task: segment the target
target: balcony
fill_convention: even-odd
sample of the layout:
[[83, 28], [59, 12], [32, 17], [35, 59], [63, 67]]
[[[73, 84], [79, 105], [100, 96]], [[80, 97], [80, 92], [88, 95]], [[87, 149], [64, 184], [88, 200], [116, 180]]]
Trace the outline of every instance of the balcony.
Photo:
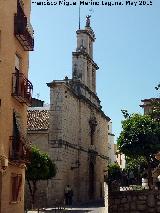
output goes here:
[[24, 145], [23, 140], [19, 139], [21, 138], [17, 136], [10, 136], [10, 140], [9, 155], [9, 160], [12, 161], [16, 162], [25, 163], [29, 161], [29, 155], [30, 153], [28, 149], [26, 149], [25, 144]]
[[22, 73], [17, 72], [12, 74], [12, 96], [13, 96], [21, 103], [26, 103], [29, 107], [31, 104], [31, 103], [33, 87], [32, 83], [26, 78], [25, 77], [23, 73]]
[[16, 37], [19, 41], [20, 43], [23, 47], [25, 51], [33, 51], [34, 47], [34, 43], [33, 30], [31, 25], [24, 13], [21, 1], [19, 0], [18, 0], [17, 7], [17, 14], [15, 14], [14, 19], [14, 32]]

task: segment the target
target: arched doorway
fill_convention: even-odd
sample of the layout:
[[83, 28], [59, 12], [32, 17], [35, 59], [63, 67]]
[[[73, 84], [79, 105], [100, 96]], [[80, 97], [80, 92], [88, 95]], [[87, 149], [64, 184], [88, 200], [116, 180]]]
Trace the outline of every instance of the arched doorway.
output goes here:
[[89, 198], [90, 200], [94, 199], [95, 187], [95, 176], [94, 172], [95, 168], [94, 170], [94, 164], [91, 162], [90, 161], [89, 168]]

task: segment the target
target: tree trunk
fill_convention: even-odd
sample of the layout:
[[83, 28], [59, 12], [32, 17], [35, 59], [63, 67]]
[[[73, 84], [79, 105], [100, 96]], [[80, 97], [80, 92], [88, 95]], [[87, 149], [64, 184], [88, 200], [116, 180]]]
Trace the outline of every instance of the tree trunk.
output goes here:
[[152, 169], [151, 164], [149, 159], [147, 159], [148, 165], [148, 183], [149, 189], [152, 189], [153, 183], [152, 173]]
[[33, 186], [32, 199], [32, 208], [34, 208], [35, 200], [35, 195], [37, 188], [36, 183], [38, 182], [36, 181], [32, 181]]
[[32, 190], [33, 192], [31, 184], [28, 178], [27, 177], [27, 182], [28, 184], [31, 197], [31, 208], [33, 208], [33, 203]]
[[[37, 182], [38, 181], [33, 181], [32, 180], [30, 183], [29, 179], [27, 179], [28, 184], [31, 197], [31, 208], [34, 209], [35, 199], [35, 195], [37, 188], [36, 184]], [[32, 181], [32, 184], [31, 186], [31, 183]]]

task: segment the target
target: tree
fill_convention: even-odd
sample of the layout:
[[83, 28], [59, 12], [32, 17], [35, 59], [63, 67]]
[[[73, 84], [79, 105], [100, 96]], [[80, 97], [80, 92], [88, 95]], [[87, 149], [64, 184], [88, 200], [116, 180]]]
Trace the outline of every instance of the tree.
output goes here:
[[121, 178], [121, 171], [122, 173], [120, 166], [119, 167], [118, 163], [112, 163], [114, 164], [110, 164], [108, 167], [108, 183], [110, 184], [114, 181], [119, 181]]
[[160, 125], [160, 98], [155, 98], [151, 99], [150, 103], [151, 109], [151, 111], [149, 113], [149, 114], [153, 120], [156, 120]]
[[157, 90], [159, 90], [160, 88], [160, 83], [154, 88]]
[[34, 146], [32, 146], [31, 151], [30, 158], [30, 162], [27, 167], [26, 174], [26, 178], [31, 196], [32, 208], [34, 207], [35, 199], [35, 195], [37, 188], [37, 182], [41, 180], [46, 180], [50, 179], [56, 175], [56, 167], [55, 165], [49, 157], [47, 153], [44, 153]]
[[132, 157], [126, 157], [126, 168], [125, 168], [127, 172], [132, 171], [135, 173], [137, 173], [138, 169], [141, 171], [142, 174], [142, 170], [147, 167], [147, 163], [145, 159], [143, 158], [145, 157], [130, 158]]
[[134, 175], [135, 179], [136, 177], [135, 181], [139, 184], [140, 182], [140, 178], [144, 177], [145, 173], [145, 169], [147, 168], [147, 163], [145, 159], [143, 158], [145, 157], [130, 158], [132, 157], [126, 157], [126, 166], [125, 170], [127, 173], [128, 174], [132, 171]]
[[[160, 98], [154, 98], [152, 99], [151, 100], [151, 104], [152, 110], [150, 114], [152, 118], [156, 120], [160, 123]], [[160, 90], [160, 82], [155, 88], [156, 90]]]
[[152, 180], [152, 175], [151, 171], [153, 162], [155, 160], [155, 156], [158, 152], [160, 149], [160, 126], [157, 120], [152, 119], [150, 115], [131, 114], [133, 115], [126, 116], [124, 121], [122, 121], [122, 131], [117, 141], [120, 152], [124, 153], [127, 156], [133, 158], [143, 157], [147, 163], [148, 169], [149, 188], [150, 186], [151, 188]]

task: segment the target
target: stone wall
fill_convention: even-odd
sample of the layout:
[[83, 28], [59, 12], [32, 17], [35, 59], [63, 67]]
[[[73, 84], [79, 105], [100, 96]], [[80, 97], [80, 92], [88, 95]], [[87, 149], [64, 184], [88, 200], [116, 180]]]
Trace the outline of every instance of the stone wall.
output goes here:
[[[41, 208], [48, 207], [48, 181], [38, 181], [37, 184], [37, 190], [35, 196], [35, 201], [34, 208]], [[25, 189], [25, 201], [24, 205], [25, 209], [30, 209], [32, 208], [31, 203], [31, 197], [27, 181], [26, 180]]]
[[[81, 202], [87, 202], [90, 200], [89, 195], [89, 176], [90, 156], [89, 149], [96, 149], [96, 162], [94, 165], [94, 196], [93, 196], [95, 200], [102, 199], [104, 196], [104, 191], [103, 187], [104, 179], [104, 173], [107, 167], [107, 154], [108, 132], [108, 120], [104, 117], [102, 113], [86, 101], [78, 98], [66, 84], [57, 82], [52, 85], [51, 90], [51, 98], [49, 138], [49, 153], [51, 157], [55, 162], [57, 166], [57, 172], [56, 176], [49, 184], [49, 194], [48, 201], [51, 206], [55, 199], [62, 201], [64, 200], [64, 189], [67, 184], [71, 185], [74, 192], [74, 196], [73, 199], [74, 203]], [[95, 144], [91, 147], [91, 132], [90, 128], [89, 121], [92, 116], [96, 116], [97, 124], [93, 139]], [[77, 162], [81, 165], [76, 164]]]
[[[4, 159], [6, 163], [9, 159], [8, 166], [5, 171], [1, 170], [0, 175], [0, 213], [22, 213], [24, 208], [24, 195], [25, 173], [25, 166], [23, 162], [18, 160], [14, 162], [10, 157], [11, 152], [12, 148], [13, 130], [14, 129], [13, 114], [14, 111], [19, 114], [20, 119], [19, 123], [24, 132], [24, 136], [26, 132], [26, 112], [27, 108], [26, 104], [20, 103], [16, 97], [12, 95], [13, 90], [15, 93], [15, 88], [13, 88], [12, 79], [13, 73], [15, 73], [15, 56], [18, 55], [20, 59], [20, 73], [23, 73], [26, 78], [28, 75], [28, 63], [29, 58], [28, 56], [29, 52], [24, 50], [22, 46], [16, 37], [14, 31], [14, 17], [17, 12], [17, 0], [2, 1], [0, 0], [0, 65], [0, 169], [4, 163]], [[18, 196], [15, 202], [15, 195], [13, 199], [12, 190], [13, 192], [13, 178], [17, 176], [14, 180], [18, 180], [18, 176], [20, 177], [22, 174], [22, 179], [21, 186], [19, 183]], [[24, 1], [25, 18], [29, 19], [31, 1]], [[16, 140], [16, 144], [18, 144], [19, 140]]]
[[[32, 143], [32, 145], [36, 145], [41, 151], [48, 153], [48, 130], [41, 130], [39, 131], [28, 131], [28, 138]], [[35, 196], [35, 207], [39, 207], [40, 208], [49, 206], [48, 205], [48, 181], [39, 181], [37, 184], [37, 190]], [[29, 190], [28, 184], [26, 180], [25, 187], [25, 209], [30, 209], [31, 207], [31, 196]]]
[[[28, 131], [28, 136], [32, 143], [37, 145], [42, 150], [48, 153], [51, 158], [55, 162], [57, 169], [57, 175], [46, 183], [45, 181], [40, 184], [37, 191], [37, 195], [40, 202], [35, 205], [52, 207], [55, 204], [56, 200], [61, 203], [64, 203], [64, 189], [68, 184], [72, 187], [74, 195], [73, 198], [73, 203], [84, 203], [95, 200], [102, 200], [104, 197], [104, 175], [107, 169], [108, 139], [108, 120], [103, 113], [84, 99], [84, 100], [76, 96], [70, 87], [63, 83], [55, 83], [51, 89], [51, 96], [49, 118], [49, 130]], [[91, 143], [91, 130], [89, 122], [92, 117], [95, 117], [97, 123]], [[26, 192], [26, 206], [29, 206], [29, 200], [30, 196]], [[92, 177], [92, 186], [90, 183]], [[94, 188], [93, 194], [91, 188]], [[91, 162], [93, 167], [91, 169]], [[27, 185], [26, 190], [27, 192]]]
[[156, 213], [160, 212], [160, 191], [154, 190], [155, 191], [144, 190], [142, 191], [123, 191], [113, 192], [109, 194], [109, 213], [122, 213], [120, 212], [127, 213], [140, 213], [144, 212], [149, 213], [151, 212]]

